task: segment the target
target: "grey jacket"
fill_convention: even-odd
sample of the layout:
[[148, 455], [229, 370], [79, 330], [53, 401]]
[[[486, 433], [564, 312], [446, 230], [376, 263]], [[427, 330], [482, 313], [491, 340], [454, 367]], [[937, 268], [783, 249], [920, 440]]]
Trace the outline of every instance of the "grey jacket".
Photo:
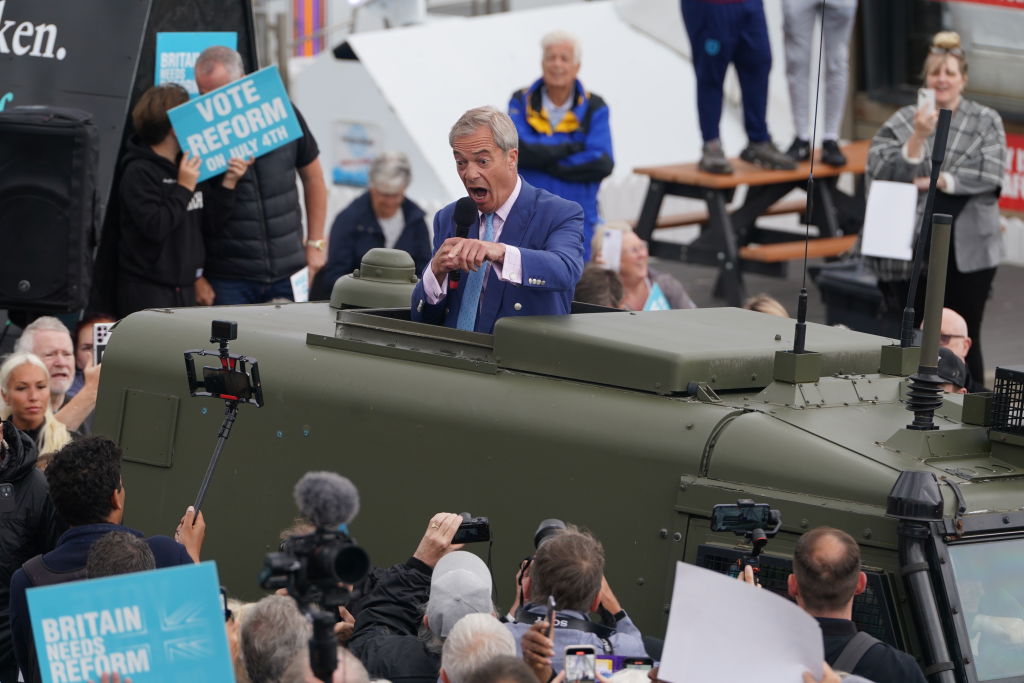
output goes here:
[[[1002, 259], [1003, 247], [1000, 231], [998, 200], [1003, 176], [1006, 153], [1006, 140], [1001, 118], [995, 110], [963, 98], [951, 120], [945, 157], [941, 170], [951, 175], [954, 185], [951, 195], [971, 195], [955, 223], [954, 236], [957, 269], [966, 273], [996, 267]], [[914, 105], [907, 105], [893, 114], [874, 136], [869, 153], [866, 176], [868, 183], [876, 179], [911, 183], [915, 177], [930, 176], [933, 136], [926, 141], [920, 163], [910, 163], [903, 154], [903, 147], [913, 132]], [[882, 281], [909, 280], [912, 262], [866, 257], [867, 262]], [[920, 193], [915, 228], [919, 229], [927, 193]]]
[[[643, 657], [647, 655], [641, 633], [628, 616], [623, 616], [616, 622], [615, 632], [609, 639], [614, 652], [604, 652], [602, 640], [592, 633], [573, 629], [555, 628], [554, 633], [554, 647], [555, 653], [552, 659], [552, 667], [556, 673], [564, 669], [564, 651], [567, 646], [583, 644], [593, 645], [596, 654], [610, 654]], [[530, 628], [531, 623], [517, 622], [506, 623], [516, 642], [517, 657], [522, 657], [521, 637]], [[527, 605], [525, 610], [533, 616], [542, 620], [545, 616], [545, 608], [535, 605]], [[570, 610], [563, 610], [556, 613], [569, 617], [585, 620], [587, 615]]]

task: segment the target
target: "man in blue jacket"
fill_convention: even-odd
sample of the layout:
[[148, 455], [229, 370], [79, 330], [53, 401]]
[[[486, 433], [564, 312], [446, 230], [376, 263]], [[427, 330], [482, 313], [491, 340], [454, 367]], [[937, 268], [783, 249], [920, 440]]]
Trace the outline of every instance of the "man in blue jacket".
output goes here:
[[[492, 333], [496, 320], [506, 316], [568, 314], [573, 292], [583, 268], [583, 213], [579, 205], [532, 186], [517, 175], [518, 135], [510, 118], [493, 107], [482, 107], [466, 111], [448, 134], [458, 172], [476, 208], [476, 220], [465, 237], [456, 236], [454, 202], [436, 214], [434, 222], [434, 254], [411, 298], [412, 320], [440, 324], [468, 331]], [[453, 272], [460, 272], [458, 285], [453, 285]]]
[[542, 38], [542, 78], [513, 94], [508, 106], [509, 114], [516, 126], [519, 136], [519, 166], [524, 180], [533, 185], [580, 204], [584, 212], [584, 260], [590, 259], [590, 245], [594, 229], [599, 220], [597, 196], [601, 181], [611, 173], [614, 165], [608, 107], [599, 95], [585, 91], [577, 77], [580, 67], [580, 47], [577, 38], [565, 32], [555, 31]]

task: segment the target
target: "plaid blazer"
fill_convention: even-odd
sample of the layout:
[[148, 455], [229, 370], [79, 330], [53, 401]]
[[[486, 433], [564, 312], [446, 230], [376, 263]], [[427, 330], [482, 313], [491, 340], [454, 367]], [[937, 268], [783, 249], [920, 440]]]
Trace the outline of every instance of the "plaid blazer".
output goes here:
[[[945, 157], [941, 171], [949, 174], [953, 182], [953, 195], [971, 195], [955, 222], [953, 234], [957, 267], [962, 272], [973, 272], [998, 266], [1003, 256], [998, 199], [1002, 185], [1006, 154], [1006, 140], [1001, 118], [995, 110], [966, 99], [962, 99], [951, 120]], [[873, 179], [903, 182], [912, 182], [915, 177], [929, 177], [931, 168], [931, 157], [934, 134], [925, 142], [921, 163], [911, 163], [904, 154], [904, 146], [913, 132], [914, 104], [898, 109], [873, 137], [868, 157], [866, 179], [868, 186]], [[881, 281], [909, 280], [913, 262], [871, 257], [864, 258]], [[926, 195], [922, 192], [919, 198], [915, 229], [915, 235], [920, 227]]]

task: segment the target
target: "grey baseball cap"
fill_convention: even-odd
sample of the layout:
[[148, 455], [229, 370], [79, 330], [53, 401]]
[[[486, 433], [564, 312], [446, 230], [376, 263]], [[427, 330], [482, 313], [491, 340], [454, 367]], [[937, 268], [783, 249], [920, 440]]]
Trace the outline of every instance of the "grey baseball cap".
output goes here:
[[492, 585], [490, 573], [484, 562], [472, 553], [464, 551], [455, 551], [444, 556], [436, 565], [432, 574], [430, 591], [426, 612], [429, 628], [436, 634], [445, 638], [459, 619], [468, 614], [475, 613], [494, 613], [494, 607], [491, 599]]

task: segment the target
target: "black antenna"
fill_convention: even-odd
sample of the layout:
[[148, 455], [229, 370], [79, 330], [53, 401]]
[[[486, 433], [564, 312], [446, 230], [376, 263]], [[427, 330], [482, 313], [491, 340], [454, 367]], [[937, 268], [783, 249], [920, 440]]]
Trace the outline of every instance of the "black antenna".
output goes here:
[[802, 284], [798, 299], [797, 318], [794, 339], [793, 354], [801, 354], [805, 352], [807, 306], [808, 296], [806, 284], [809, 243], [809, 224], [813, 214], [814, 155], [820, 91], [820, 78], [825, 27], [824, 18], [826, 0], [822, 0], [820, 15], [819, 51], [817, 67], [813, 122], [810, 144], [810, 166], [806, 192], [807, 198], [807, 206], [805, 218], [805, 246], [803, 260]]
[[947, 109], [940, 109], [935, 134], [932, 152], [932, 165], [924, 212], [921, 221], [921, 227], [916, 240], [913, 255], [913, 269], [901, 324], [901, 347], [905, 348], [913, 346], [915, 309], [916, 294], [923, 266], [923, 254], [930, 241], [933, 208], [938, 179], [944, 158], [952, 111]]

